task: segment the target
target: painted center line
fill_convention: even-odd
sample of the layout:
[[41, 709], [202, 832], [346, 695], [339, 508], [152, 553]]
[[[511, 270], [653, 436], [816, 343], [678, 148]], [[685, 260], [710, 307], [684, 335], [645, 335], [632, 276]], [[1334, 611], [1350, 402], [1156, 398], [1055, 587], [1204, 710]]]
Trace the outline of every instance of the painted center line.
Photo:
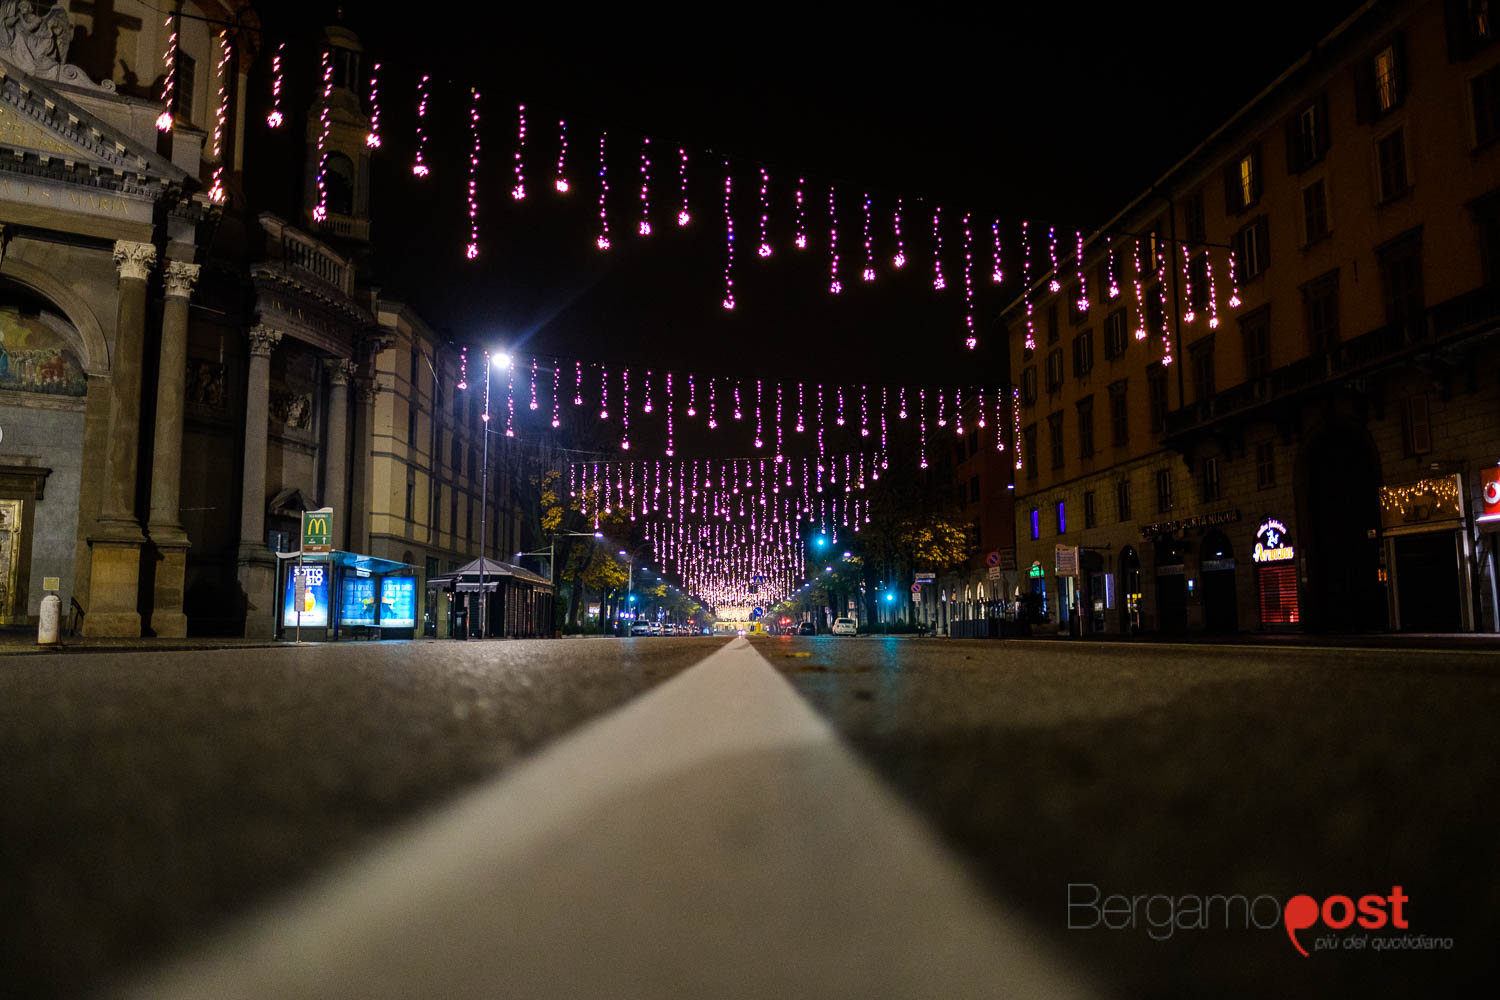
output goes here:
[[996, 909], [914, 814], [892, 794], [745, 639], [737, 639], [640, 698], [572, 733], [500, 777], [297, 894], [245, 921], [213, 946], [134, 985], [127, 995], [156, 998], [611, 997], [905, 997], [1084, 996], [1089, 992], [1018, 919]]

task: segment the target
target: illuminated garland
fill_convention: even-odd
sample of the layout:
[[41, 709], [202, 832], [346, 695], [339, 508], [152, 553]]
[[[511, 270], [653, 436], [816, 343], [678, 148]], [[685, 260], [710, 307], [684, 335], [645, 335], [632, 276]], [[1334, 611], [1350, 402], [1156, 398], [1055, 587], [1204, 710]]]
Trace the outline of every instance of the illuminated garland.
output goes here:
[[173, 13], [168, 15], [164, 25], [170, 30], [164, 54], [165, 75], [163, 81], [161, 100], [163, 107], [155, 122], [157, 129], [163, 132], [170, 132], [174, 122], [173, 106], [175, 82], [176, 59], [178, 47], [178, 30], [175, 23], [177, 15]]
[[328, 155], [326, 149], [330, 128], [330, 120], [332, 81], [333, 70], [330, 51], [324, 49], [322, 56], [322, 70], [323, 87], [320, 114], [320, 129], [317, 147], [317, 163], [316, 184], [318, 195], [318, 201], [312, 212], [312, 217], [315, 222], [323, 222], [327, 217], [327, 195], [326, 176]]
[[366, 138], [366, 146], [373, 149], [379, 148], [382, 143], [379, 130], [378, 75], [382, 65], [375, 61], [371, 72], [369, 101], [371, 110], [371, 122], [369, 131]]
[[232, 50], [226, 29], [219, 32], [218, 38], [222, 54], [216, 66], [218, 94], [212, 143], [212, 158], [216, 160], [208, 196], [213, 203], [222, 204], [226, 197], [223, 181], [224, 168], [223, 143], [227, 122], [228, 96], [228, 80], [227, 69]]

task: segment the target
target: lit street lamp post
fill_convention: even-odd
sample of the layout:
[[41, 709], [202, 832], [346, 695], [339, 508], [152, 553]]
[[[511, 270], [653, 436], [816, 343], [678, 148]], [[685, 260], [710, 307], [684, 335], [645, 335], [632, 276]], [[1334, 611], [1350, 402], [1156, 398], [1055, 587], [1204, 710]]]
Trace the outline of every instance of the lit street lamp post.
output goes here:
[[488, 600], [485, 590], [486, 574], [487, 538], [486, 526], [489, 495], [487, 486], [488, 472], [488, 444], [490, 413], [489, 408], [491, 367], [496, 366], [509, 369], [513, 363], [510, 354], [498, 351], [493, 357], [485, 351], [485, 376], [484, 407], [482, 417], [482, 453], [481, 518], [481, 546], [479, 594], [480, 610], [480, 638], [487, 637], [487, 618]]

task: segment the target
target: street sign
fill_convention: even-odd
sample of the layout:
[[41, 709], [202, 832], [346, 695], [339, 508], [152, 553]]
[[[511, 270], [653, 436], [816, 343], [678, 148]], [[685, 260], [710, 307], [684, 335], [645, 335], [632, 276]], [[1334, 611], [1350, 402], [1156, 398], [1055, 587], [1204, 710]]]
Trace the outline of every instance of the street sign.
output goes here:
[[304, 511], [302, 515], [302, 542], [301, 549], [303, 553], [327, 553], [331, 551], [333, 516], [333, 509], [329, 507], [310, 511]]
[[992, 566], [988, 568], [987, 575], [988, 579], [994, 580], [1002, 578], [1002, 569], [998, 566]]
[[752, 609], [750, 615], [751, 620], [757, 620], [763, 616], [765, 610], [761, 607], [757, 606]]
[[847, 603], [847, 610], [852, 613], [855, 609], [855, 601], [851, 598]]
[[1028, 578], [1041, 578], [1045, 576], [1044, 570], [1039, 562], [1034, 561], [1028, 571]]
[[1000, 553], [997, 551], [992, 551], [986, 555], [986, 562], [988, 566], [995, 567], [1000, 564]]
[[915, 595], [920, 595], [922, 589], [922, 585], [919, 581], [918, 583], [914, 583], [911, 587], [911, 592]]
[[917, 572], [913, 574], [915, 580], [920, 581], [935, 581], [937, 575], [933, 572]]
[[294, 588], [294, 605], [300, 619], [301, 610], [304, 606], [307, 589], [307, 573], [300, 567], [294, 570], [295, 583]]
[[1056, 545], [1055, 552], [1056, 575], [1061, 576], [1078, 576], [1078, 548], [1074, 546]]
[[912, 600], [915, 602], [921, 602], [922, 596], [919, 589], [914, 589], [912, 596]]
[[998, 550], [999, 560], [998, 566], [1003, 571], [1013, 571], [1017, 569], [1016, 556], [1016, 551], [1014, 547], [1007, 547]]

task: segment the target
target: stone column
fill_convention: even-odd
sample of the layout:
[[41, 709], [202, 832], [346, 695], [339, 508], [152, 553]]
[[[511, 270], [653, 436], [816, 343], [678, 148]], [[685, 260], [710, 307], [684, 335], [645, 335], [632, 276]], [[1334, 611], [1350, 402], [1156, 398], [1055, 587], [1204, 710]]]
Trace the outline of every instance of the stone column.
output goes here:
[[249, 331], [249, 367], [246, 396], [240, 542], [237, 557], [239, 583], [246, 600], [245, 637], [268, 638], [274, 636], [276, 596], [276, 559], [266, 546], [264, 538], [266, 460], [267, 447], [270, 355], [281, 337], [280, 332], [258, 324]]
[[373, 440], [374, 406], [380, 387], [373, 377], [358, 379], [358, 391], [353, 456], [353, 496], [350, 503], [350, 521], [349, 548], [354, 552], [368, 554], [370, 549], [371, 496], [373, 492]]
[[348, 422], [348, 387], [353, 369], [350, 363], [343, 359], [331, 359], [324, 362], [330, 384], [327, 443], [324, 461], [324, 482], [323, 505], [334, 508], [335, 548], [346, 548], [349, 543], [344, 540], [353, 536], [347, 527], [350, 521], [347, 484]]
[[138, 637], [142, 634], [138, 600], [141, 550], [144, 539], [134, 505], [139, 453], [143, 355], [146, 311], [146, 281], [156, 258], [156, 248], [150, 243], [117, 240], [112, 253], [119, 273], [115, 338], [111, 362], [111, 391], [108, 419], [108, 435], [101, 486], [101, 512], [90, 540], [90, 601], [84, 621], [85, 636]]
[[179, 520], [189, 299], [199, 273], [199, 265], [173, 260], [165, 268], [165, 299], [163, 310], [148, 533], [156, 550], [157, 560], [150, 628], [157, 637], [185, 637], [187, 622], [183, 609], [186, 557], [190, 542]]

